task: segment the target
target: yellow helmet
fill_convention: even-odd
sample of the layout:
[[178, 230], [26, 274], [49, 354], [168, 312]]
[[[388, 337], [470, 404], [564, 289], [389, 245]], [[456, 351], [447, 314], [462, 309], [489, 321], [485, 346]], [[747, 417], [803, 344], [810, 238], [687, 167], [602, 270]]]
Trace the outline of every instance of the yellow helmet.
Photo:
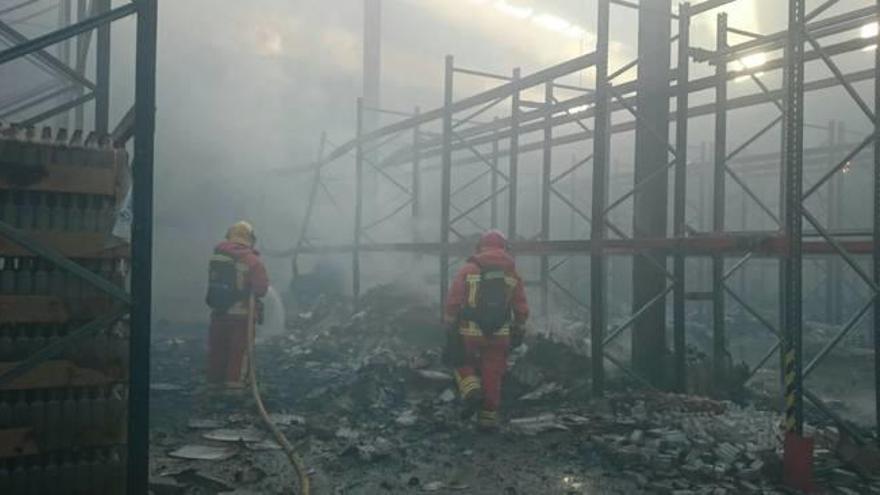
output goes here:
[[251, 224], [245, 221], [239, 221], [234, 224], [227, 230], [226, 239], [232, 242], [236, 242], [250, 246], [254, 245], [256, 241], [256, 237], [254, 233], [254, 230]]

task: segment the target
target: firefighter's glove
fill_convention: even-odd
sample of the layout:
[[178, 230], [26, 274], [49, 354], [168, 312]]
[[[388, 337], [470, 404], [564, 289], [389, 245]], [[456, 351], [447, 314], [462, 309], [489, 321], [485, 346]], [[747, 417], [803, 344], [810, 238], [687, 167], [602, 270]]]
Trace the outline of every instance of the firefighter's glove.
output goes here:
[[510, 340], [511, 348], [514, 349], [522, 345], [526, 331], [525, 326], [521, 324], [512, 324], [510, 331]]

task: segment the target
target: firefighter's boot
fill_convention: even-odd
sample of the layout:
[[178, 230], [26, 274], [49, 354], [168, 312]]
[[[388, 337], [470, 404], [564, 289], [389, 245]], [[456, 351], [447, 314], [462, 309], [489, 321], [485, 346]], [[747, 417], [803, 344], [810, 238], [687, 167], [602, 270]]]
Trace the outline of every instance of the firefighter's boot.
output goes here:
[[461, 419], [467, 419], [473, 416], [479, 409], [483, 402], [483, 395], [482, 386], [478, 377], [473, 375], [463, 376], [458, 375], [457, 379], [460, 397], [462, 402]]
[[484, 409], [480, 411], [477, 426], [480, 431], [491, 433], [498, 431], [499, 427], [498, 412]]

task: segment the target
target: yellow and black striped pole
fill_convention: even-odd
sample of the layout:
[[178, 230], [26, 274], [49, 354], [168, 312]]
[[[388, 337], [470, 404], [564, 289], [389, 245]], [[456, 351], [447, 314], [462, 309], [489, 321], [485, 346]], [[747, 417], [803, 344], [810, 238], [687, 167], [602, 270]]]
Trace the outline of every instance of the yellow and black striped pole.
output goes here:
[[787, 346], [783, 360], [784, 366], [785, 412], [785, 428], [786, 432], [793, 432], [800, 433], [798, 407], [798, 395], [797, 358], [795, 349], [791, 346]]
[[788, 22], [789, 26], [785, 49], [784, 97], [783, 136], [784, 147], [783, 186], [783, 230], [786, 240], [782, 263], [782, 295], [783, 380], [785, 389], [785, 429], [788, 434], [802, 435], [803, 419], [802, 346], [802, 263], [803, 208], [803, 139], [804, 117], [804, 52], [805, 0], [789, 0]]

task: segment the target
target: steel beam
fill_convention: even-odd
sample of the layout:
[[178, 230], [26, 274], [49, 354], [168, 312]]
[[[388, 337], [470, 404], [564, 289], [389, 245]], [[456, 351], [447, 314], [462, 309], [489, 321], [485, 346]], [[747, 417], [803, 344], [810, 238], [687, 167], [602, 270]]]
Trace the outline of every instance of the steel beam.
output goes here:
[[[521, 101], [520, 89], [516, 89], [511, 96], [511, 126], [509, 151], [508, 196], [508, 238], [512, 241], [517, 240], [518, 185], [519, 139], [519, 122], [521, 111], [520, 105]], [[512, 82], [516, 88], [520, 87], [521, 73], [519, 68], [514, 68]]]
[[454, 58], [449, 54], [445, 59], [444, 100], [442, 118], [442, 132], [443, 144], [441, 182], [441, 193], [440, 243], [443, 247], [443, 251], [440, 256], [440, 291], [441, 309], [445, 306], [447, 292], [449, 285], [449, 258], [448, 249], [449, 245], [451, 201], [451, 179], [452, 163], [453, 121], [454, 109], [453, 105], [454, 89]]
[[786, 42], [785, 86], [784, 147], [783, 163], [784, 169], [784, 221], [783, 230], [787, 243], [783, 260], [783, 335], [784, 339], [783, 370], [783, 379], [785, 391], [785, 428], [788, 433], [803, 434], [802, 317], [802, 234], [803, 155], [804, 97], [804, 36], [805, 0], [789, 0], [788, 31]]
[[[874, 136], [873, 157], [873, 211], [872, 226], [873, 230], [872, 273], [874, 284], [880, 286], [880, 125], [875, 121], [873, 132]], [[875, 420], [876, 418], [875, 433], [876, 442], [880, 443], [880, 298], [875, 297], [873, 307], [872, 336], [874, 352]], [[874, 115], [880, 115], [880, 44], [874, 51]], [[875, 37], [875, 43], [880, 43], [880, 32]], [[880, 0], [876, 0], [875, 6], [880, 12]]]
[[96, 332], [107, 328], [129, 312], [127, 305], [118, 306], [107, 315], [98, 318], [74, 330], [58, 340], [42, 348], [30, 355], [25, 359], [17, 363], [11, 368], [0, 374], [0, 386], [4, 386], [49, 360], [59, 355], [67, 349], [85, 339], [93, 336]]
[[[832, 293], [831, 301], [833, 322], [837, 324], [842, 321], [843, 315], [842, 309], [843, 305], [843, 280], [842, 265], [840, 261], [832, 257], [828, 277], [831, 281]], [[843, 222], [843, 174], [836, 174], [831, 183], [829, 190], [829, 207], [833, 210], [829, 220], [829, 229], [836, 231], [840, 229]], [[836, 122], [836, 128], [833, 132], [835, 141], [832, 153], [838, 154], [837, 146], [846, 148], [846, 131], [844, 122]], [[832, 161], [838, 157], [832, 154]]]
[[[89, 46], [91, 42], [91, 31], [76, 37], [76, 57], [75, 70], [79, 74], [84, 76], [88, 57]], [[74, 109], [74, 120], [73, 129], [84, 129], [84, 107], [80, 106]], [[88, 7], [87, 0], [77, 0], [77, 22], [83, 21], [87, 16]], [[81, 97], [84, 92], [82, 88], [77, 88], [77, 95]]]
[[490, 175], [490, 192], [491, 196], [490, 209], [490, 226], [494, 229], [498, 228], [498, 201], [497, 199], [499, 187], [498, 179], [499, 171], [498, 167], [499, 161], [499, 142], [497, 130], [493, 132], [491, 166], [492, 164], [492, 171]]
[[[727, 158], [727, 88], [728, 80], [726, 76], [727, 64], [722, 62], [716, 66], [715, 113], [715, 128], [712, 225], [712, 230], [716, 235], [724, 231], [725, 219], [726, 192], [725, 171]], [[724, 255], [718, 252], [712, 259], [713, 299], [712, 303], [713, 321], [713, 376], [716, 387], [725, 380], [727, 357], [727, 341], [725, 319], [725, 303], [726, 295], [723, 288], [724, 280]], [[717, 15], [716, 50], [721, 51], [727, 48], [727, 15], [722, 13]]]
[[[308, 233], [317, 199], [317, 193], [322, 180], [321, 176], [322, 174], [321, 167], [316, 167], [313, 176], [309, 191], [308, 200], [304, 216], [301, 223], [296, 245], [291, 260], [292, 277], [297, 277], [299, 273], [298, 266], [298, 256], [302, 247], [308, 243]], [[319, 164], [322, 162], [327, 138], [326, 132], [322, 132], [319, 143], [317, 159]]]
[[[413, 128], [413, 139], [412, 182], [411, 186], [412, 196], [412, 201], [411, 216], [417, 220], [413, 222], [415, 231], [415, 235], [417, 242], [420, 230], [418, 220], [421, 216], [421, 187], [422, 183], [421, 174], [421, 158], [419, 153], [421, 137], [420, 127], [417, 123]], [[421, 113], [419, 107], [415, 107], [414, 115], [417, 116]]]
[[67, 86], [52, 90], [47, 93], [41, 94], [37, 93], [36, 96], [26, 96], [12, 104], [0, 109], [0, 120], [5, 120], [11, 116], [22, 112], [28, 109], [42, 104], [48, 101], [56, 98], [74, 90], [75, 88], [71, 86]]
[[[677, 88], [676, 101], [676, 161], [674, 179], [674, 189], [673, 206], [674, 210], [673, 229], [675, 236], [683, 238], [686, 234], [686, 209], [687, 193], [686, 189], [687, 179], [686, 173], [688, 150], [688, 113], [677, 109], [688, 109], [689, 54], [691, 13], [689, 3], [682, 3], [679, 8], [678, 33]], [[676, 279], [673, 292], [674, 372], [675, 389], [682, 394], [686, 392], [685, 294], [686, 288], [685, 257], [683, 253], [677, 253], [674, 258], [673, 272]]]
[[[59, 4], [58, 13], [58, 25], [59, 29], [71, 25], [73, 20], [72, 15], [72, 4], [73, 0], [61, 0]], [[65, 67], [70, 68], [71, 62], [71, 52], [72, 42], [68, 39], [61, 43], [58, 47], [58, 57]], [[70, 125], [70, 116], [67, 112], [58, 116], [55, 125], [59, 128], [69, 129]], [[63, 99], [59, 99], [59, 103], [64, 103]]]
[[361, 138], [364, 131], [364, 105], [363, 98], [358, 98], [356, 112], [356, 134], [357, 138], [355, 152], [355, 201], [353, 242], [354, 248], [352, 252], [352, 296], [358, 309], [361, 289], [360, 249], [363, 230], [362, 228], [363, 214], [364, 164], [365, 160], [364, 151], [364, 142]]
[[[362, 93], [365, 108], [381, 108], [380, 96], [381, 80], [382, 0], [364, 0], [363, 33], [364, 38], [363, 51], [363, 86]], [[379, 121], [377, 112], [365, 112], [364, 132], [368, 133], [373, 131], [377, 128]]]
[[[545, 122], [543, 140], [541, 194], [541, 216], [540, 239], [546, 241], [550, 240], [550, 229], [551, 217], [550, 213], [551, 199], [552, 149], [553, 127], [551, 116], [547, 116]], [[549, 315], [548, 285], [550, 276], [549, 269], [549, 256], [543, 255], [540, 260], [541, 302], [541, 308], [545, 317]], [[551, 105], [554, 99], [552, 83], [546, 83], [545, 88], [545, 104]]]
[[[453, 113], [488, 103], [494, 100], [510, 97], [521, 91], [587, 68], [592, 66], [594, 62], [594, 54], [586, 54], [529, 75], [479, 94], [454, 102], [451, 109]], [[383, 127], [363, 136], [362, 139], [373, 140], [410, 128], [417, 123], [422, 125], [443, 119], [444, 108], [439, 108], [421, 114], [418, 118], [414, 117]], [[326, 163], [330, 163], [350, 152], [357, 144], [352, 140], [339, 146], [328, 155]], [[0, 63], [2, 63], [2, 53], [0, 53]]]
[[132, 257], [131, 290], [133, 303], [131, 311], [130, 353], [130, 387], [128, 406], [128, 448], [127, 493], [131, 495], [146, 494], [148, 490], [149, 468], [149, 401], [152, 289], [154, 146], [155, 129], [157, 10], [158, 0], [137, 0], [132, 4], [137, 8], [135, 74], [135, 136], [132, 169]]
[[[698, 62], [716, 63], [722, 58], [728, 61], [735, 60], [753, 53], [784, 49], [788, 41], [789, 32], [784, 30], [763, 36], [761, 38], [730, 46], [724, 50], [697, 55], [693, 59]], [[847, 30], [855, 29], [868, 22], [876, 20], [878, 10], [877, 6], [872, 6], [854, 10], [808, 24], [805, 28], [816, 38], [836, 35]]]
[[26, 232], [18, 229], [0, 220], [0, 238], [4, 238], [32, 253], [50, 262], [59, 268], [83, 281], [124, 304], [129, 304], [133, 301], [126, 292], [116, 285], [66, 257], [55, 249], [47, 245], [42, 244], [34, 239]]
[[[634, 196], [633, 221], [634, 237], [667, 237], [668, 174], [655, 171], [668, 168], [670, 95], [669, 84], [670, 50], [668, 49], [671, 29], [671, 3], [665, 0], [642, 0], [639, 4], [638, 43], [639, 56], [636, 105], [638, 115], [635, 138], [635, 184], [642, 183], [649, 175], [651, 182]], [[654, 386], [664, 388], [669, 379], [666, 337], [666, 305], [656, 304], [634, 323], [632, 343], [632, 364], [636, 373], [649, 379]], [[665, 266], [666, 258], [649, 251], [633, 260], [632, 312], [637, 312], [666, 288], [666, 279], [656, 266]]]
[[88, 93], [88, 94], [78, 97], [63, 104], [49, 109], [25, 120], [18, 122], [18, 125], [22, 127], [29, 127], [34, 126], [46, 120], [75, 108], [79, 107], [95, 98], [95, 93]]
[[[97, 28], [96, 45], [96, 67], [95, 108], [95, 132], [102, 136], [109, 134], [110, 94], [110, 67], [111, 45], [111, 24], [103, 24]], [[98, 15], [105, 14], [111, 10], [111, 0], [93, 0]]]
[[[605, 239], [603, 243], [605, 254], [626, 255], [639, 255], [648, 250], [671, 257], [678, 251], [684, 251], [688, 256], [709, 257], [722, 253], [727, 256], [741, 256], [752, 253], [754, 258], [775, 259], [785, 255], [786, 238], [777, 232], [735, 233], [725, 232], [718, 236], [711, 235], [689, 236], [681, 239], [672, 237], [646, 239]], [[547, 242], [536, 240], [511, 242], [512, 250], [523, 256], [558, 255], [583, 255], [590, 251], [593, 243], [589, 240], [554, 240]], [[445, 251], [451, 254], [467, 255], [473, 252], [473, 243], [450, 242], [446, 249], [440, 242], [373, 243], [360, 245], [361, 252], [408, 252], [438, 255]], [[840, 241], [839, 245], [850, 253], [862, 256], [871, 256], [875, 247], [872, 239]], [[802, 245], [804, 254], [815, 255], [837, 254], [837, 250], [825, 241], [805, 241]], [[340, 245], [316, 245], [304, 247], [301, 253], [350, 253], [354, 248], [353, 244]], [[273, 256], [283, 257], [292, 255], [293, 249], [272, 253]]]
[[[725, 110], [730, 111], [770, 103], [782, 96], [782, 90], [776, 90], [766, 94], [762, 92], [728, 99]], [[839, 84], [836, 76], [808, 82], [804, 86], [805, 92], [813, 92], [835, 87]], [[554, 146], [577, 143], [592, 137], [592, 133], [578, 132], [555, 137], [553, 141]], [[714, 114], [716, 110], [715, 102], [689, 108], [689, 118], [694, 118]], [[872, 80], [873, 76], [873, 69], [867, 69], [846, 74], [845, 79], [851, 83]], [[610, 128], [613, 134], [631, 132], [637, 126], [634, 121], [616, 123]], [[383, 162], [386, 167], [410, 162], [411, 156], [393, 154]], [[565, 114], [554, 117], [556, 127], [575, 121], [575, 117], [566, 114], [558, 108], [552, 111]], [[692, 93], [697, 90], [693, 88], [699, 82], [699, 90], [705, 90], [703, 80], [711, 80], [712, 84], [707, 88], [714, 88], [718, 80], [713, 76], [691, 82]], [[521, 153], [540, 151], [541, 142], [524, 144], [520, 148]], [[439, 154], [436, 148], [427, 143], [422, 158], [430, 158]], [[489, 143], [489, 138], [478, 136], [466, 141], [471, 145]], [[520, 126], [522, 133], [535, 131], [539, 128], [534, 123]], [[456, 161], [453, 165], [464, 165], [476, 163], [478, 159], [464, 158]], [[579, 114], [578, 118], [595, 117], [593, 107]], [[509, 137], [509, 130], [499, 131], [500, 138]], [[611, 108], [615, 111], [625, 110], [618, 104], [613, 104]], [[509, 150], [501, 150], [499, 157], [508, 156]], [[768, 160], [775, 160], [779, 154], [768, 155]], [[676, 117], [673, 111], [668, 117], [673, 121]], [[859, 40], [861, 46], [872, 40]], [[464, 148], [464, 144], [457, 144], [455, 149]], [[824, 153], [824, 149], [816, 148], [817, 152]], [[467, 133], [463, 131], [463, 138], [467, 138]], [[735, 160], [731, 163], [739, 163], [743, 160]], [[510, 122], [500, 118], [501, 123]], [[531, 111], [525, 115], [532, 115]], [[728, 80], [733, 78], [729, 75]]]
[[[70, 83], [75, 83], [91, 90], [95, 89], [96, 85], [78, 73], [65, 63], [43, 49], [32, 52], [34, 58], [50, 70], [64, 77]], [[0, 20], [0, 36], [8, 41], [14, 46], [20, 45], [29, 42], [28, 38], [4, 22]]]

